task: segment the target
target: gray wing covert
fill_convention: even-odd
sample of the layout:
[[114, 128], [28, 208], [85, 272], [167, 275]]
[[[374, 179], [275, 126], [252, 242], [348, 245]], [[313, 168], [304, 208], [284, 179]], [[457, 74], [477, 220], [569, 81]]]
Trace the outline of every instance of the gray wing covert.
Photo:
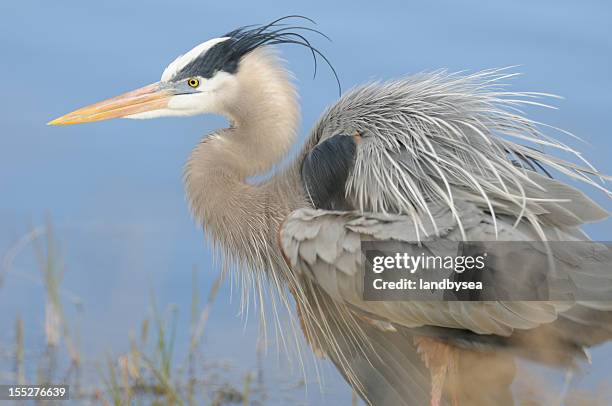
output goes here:
[[[311, 279], [336, 301], [350, 305], [356, 312], [405, 327], [436, 326], [469, 330], [481, 334], [511, 335], [514, 329], [530, 329], [555, 320], [560, 313], [571, 307], [571, 303], [535, 302], [425, 302], [410, 301], [378, 302], [363, 300], [363, 286], [364, 278], [360, 246], [361, 240], [393, 240], [413, 243], [420, 240], [425, 244], [435, 239], [444, 238], [457, 241], [461, 239], [454, 215], [447, 209], [440, 207], [434, 214], [437, 225], [438, 235], [431, 224], [419, 231], [407, 216], [340, 212], [306, 209], [297, 210], [288, 217], [281, 231], [281, 246], [291, 267], [297, 272]], [[463, 205], [461, 215], [467, 233], [492, 227], [481, 221], [487, 216], [473, 205]], [[507, 233], [512, 233], [512, 227], [508, 226]]]

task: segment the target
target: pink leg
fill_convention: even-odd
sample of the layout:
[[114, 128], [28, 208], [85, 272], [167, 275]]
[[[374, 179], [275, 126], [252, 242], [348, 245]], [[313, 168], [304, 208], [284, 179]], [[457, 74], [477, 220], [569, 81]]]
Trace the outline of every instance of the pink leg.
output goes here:
[[[453, 347], [433, 339], [427, 338], [419, 337], [414, 339], [416, 345], [424, 363], [429, 370], [431, 375], [431, 395], [430, 406], [440, 406], [445, 382], [449, 372], [455, 370]], [[458, 399], [453, 395], [453, 406], [458, 406]]]

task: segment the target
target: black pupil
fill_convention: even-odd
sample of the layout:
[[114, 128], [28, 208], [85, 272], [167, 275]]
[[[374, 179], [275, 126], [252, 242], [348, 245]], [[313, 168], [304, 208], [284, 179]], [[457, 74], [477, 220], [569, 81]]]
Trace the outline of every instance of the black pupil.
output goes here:
[[197, 81], [195, 79], [191, 79], [189, 82], [190, 85], [194, 87], [197, 85]]

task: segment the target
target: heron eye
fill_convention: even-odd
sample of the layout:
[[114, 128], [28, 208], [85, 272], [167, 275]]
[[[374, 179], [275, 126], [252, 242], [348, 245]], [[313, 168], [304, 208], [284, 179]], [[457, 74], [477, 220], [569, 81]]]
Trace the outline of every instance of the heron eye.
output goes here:
[[200, 84], [200, 83], [199, 79], [195, 78], [189, 78], [187, 82], [189, 86], [193, 88], [197, 88]]

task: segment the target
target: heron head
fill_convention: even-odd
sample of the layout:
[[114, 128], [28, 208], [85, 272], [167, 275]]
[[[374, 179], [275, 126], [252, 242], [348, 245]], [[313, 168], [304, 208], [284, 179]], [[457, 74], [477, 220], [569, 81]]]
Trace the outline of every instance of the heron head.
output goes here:
[[237, 78], [237, 74], [243, 56], [236, 52], [235, 45], [236, 40], [230, 37], [221, 37], [204, 42], [177, 58], [164, 70], [160, 81], [103, 101], [82, 108], [51, 121], [49, 125], [66, 125], [105, 120], [113, 118], [125, 118], [144, 119], [168, 116], [188, 116], [197, 114], [222, 112], [223, 106], [230, 104], [238, 97], [239, 82]]
[[255, 80], [265, 83], [265, 78], [274, 76], [276, 68], [269, 63], [266, 52], [260, 52], [260, 48], [269, 45], [287, 43], [303, 45], [311, 49], [314, 55], [317, 50], [300, 34], [296, 30], [318, 31], [301, 27], [282, 25], [278, 22], [296, 16], [289, 16], [266, 25], [240, 28], [222, 36], [202, 43], [175, 59], [164, 71], [160, 81], [107, 100], [79, 109], [49, 122], [50, 125], [63, 125], [99, 121], [118, 117], [141, 119], [169, 116], [187, 116], [206, 113], [226, 114], [243, 99], [245, 87]]

